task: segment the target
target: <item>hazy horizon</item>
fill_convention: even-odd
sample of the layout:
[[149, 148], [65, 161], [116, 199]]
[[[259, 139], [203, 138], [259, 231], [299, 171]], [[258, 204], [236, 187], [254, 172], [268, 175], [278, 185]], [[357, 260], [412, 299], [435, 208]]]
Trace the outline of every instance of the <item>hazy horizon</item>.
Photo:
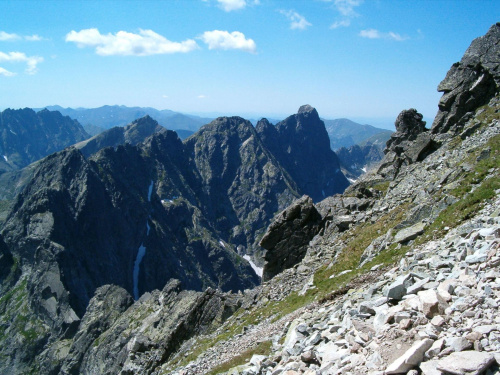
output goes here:
[[416, 108], [431, 125], [441, 94], [435, 89], [453, 63], [459, 60], [473, 39], [485, 34], [500, 13], [500, 3], [493, 1], [425, 1], [388, 1], [338, 0], [296, 1], [258, 0], [214, 0], [126, 2], [116, 1], [36, 1], [0, 1], [0, 13], [3, 17], [0, 27], [0, 92], [3, 108], [43, 107], [50, 103], [73, 108], [94, 108], [113, 104], [164, 109], [187, 114], [209, 114], [280, 118], [293, 114], [303, 104], [313, 105], [322, 117], [328, 119], [344, 118], [380, 127], [391, 128], [401, 109]]

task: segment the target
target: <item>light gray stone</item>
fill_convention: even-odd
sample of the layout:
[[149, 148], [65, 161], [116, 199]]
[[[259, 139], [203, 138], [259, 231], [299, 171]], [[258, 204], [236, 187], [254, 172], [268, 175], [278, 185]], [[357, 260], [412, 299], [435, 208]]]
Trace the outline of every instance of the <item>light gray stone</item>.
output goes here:
[[446, 346], [451, 348], [454, 352], [459, 352], [470, 349], [472, 345], [466, 338], [462, 337], [452, 337], [446, 339]]
[[407, 289], [411, 284], [411, 275], [402, 275], [397, 278], [392, 284], [388, 286], [384, 294], [387, 297], [392, 299], [401, 300], [407, 293]]
[[401, 243], [403, 243], [414, 239], [424, 232], [422, 231], [424, 231], [426, 224], [424, 223], [418, 223], [410, 227], [401, 230], [396, 234], [394, 238], [394, 242]]
[[438, 361], [437, 369], [447, 374], [468, 375], [479, 375], [495, 362], [495, 358], [493, 354], [485, 352], [469, 351], [463, 352], [455, 352], [446, 357], [445, 357]]
[[432, 361], [423, 362], [419, 365], [422, 375], [442, 375], [442, 372], [437, 369], [438, 361], [436, 360], [430, 360]]

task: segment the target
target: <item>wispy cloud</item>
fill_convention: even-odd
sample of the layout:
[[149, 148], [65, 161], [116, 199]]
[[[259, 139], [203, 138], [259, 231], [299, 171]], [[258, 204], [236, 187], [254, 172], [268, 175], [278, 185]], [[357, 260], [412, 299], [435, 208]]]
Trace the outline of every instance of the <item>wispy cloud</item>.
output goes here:
[[[258, 5], [260, 4], [260, 0], [216, 0], [220, 8], [227, 12], [229, 12], [244, 9], [246, 6], [251, 5]], [[202, 1], [206, 2], [209, 0], [203, 0]]]
[[72, 31], [66, 35], [66, 42], [74, 42], [80, 48], [90, 47], [95, 49], [96, 53], [103, 56], [118, 55], [125, 55], [142, 56], [162, 54], [183, 53], [191, 52], [199, 47], [195, 40], [189, 39], [182, 42], [173, 42], [158, 34], [151, 30], [139, 30], [139, 33], [132, 33], [124, 31], [120, 31], [115, 34], [101, 34], [97, 28], [85, 29], [79, 31]]
[[247, 4], [245, 0], [217, 0], [218, 3], [220, 8], [227, 12], [229, 12], [245, 8]]
[[44, 61], [43, 57], [35, 56], [28, 56], [24, 53], [20, 52], [12, 52], [6, 53], [0, 52], [0, 62], [17, 63], [26, 63], [26, 67], [25, 72], [31, 75], [36, 74], [38, 70], [37, 67], [38, 64]]
[[36, 34], [33, 35], [29, 36], [25, 36], [24, 39], [28, 41], [36, 42], [37, 41], [42, 41], [46, 39]]
[[349, 19], [345, 19], [343, 20], [334, 22], [330, 27], [332, 29], [336, 29], [342, 27], [346, 27], [350, 26], [351, 22]]
[[304, 16], [301, 15], [293, 10], [280, 10], [280, 13], [286, 16], [291, 23], [289, 28], [294, 29], [304, 30], [308, 27], [313, 25], [307, 21]]
[[200, 99], [205, 99], [206, 97], [206, 96], [202, 94], [203, 95], [198, 95], [197, 98]]
[[199, 37], [204, 43], [208, 45], [209, 50], [233, 50], [241, 50], [246, 52], [255, 53], [256, 51], [256, 46], [255, 42], [251, 39], [247, 39], [244, 34], [238, 31], [231, 32], [218, 30], [214, 30], [212, 31], [206, 31]]
[[44, 38], [36, 34], [27, 36], [23, 36], [13, 33], [8, 33], [4, 31], [0, 31], [0, 41], [16, 41], [20, 40], [33, 41], [40, 41], [44, 40]]
[[8, 77], [16, 75], [16, 73], [11, 72], [1, 67], [0, 68], [0, 75], [2, 75]]
[[[331, 24], [330, 29], [335, 29], [343, 27], [350, 27], [352, 19], [360, 15], [354, 9], [359, 6], [363, 3], [363, 0], [333, 0], [334, 8], [336, 9], [340, 16], [340, 18]], [[329, 2], [333, 1], [332, 0], [324, 0]]]
[[12, 41], [21, 39], [21, 37], [19, 35], [15, 34], [7, 33], [3, 31], [0, 31], [0, 41]]
[[378, 30], [374, 29], [367, 29], [365, 30], [361, 30], [359, 34], [360, 37], [371, 39], [388, 39], [396, 41], [404, 41], [410, 38], [406, 36], [401, 36], [400, 34], [392, 32], [383, 33]]
[[364, 0], [334, 0], [334, 4], [339, 13], [343, 16], [351, 18], [354, 17], [358, 16], [358, 15], [355, 10], [355, 8], [362, 4]]

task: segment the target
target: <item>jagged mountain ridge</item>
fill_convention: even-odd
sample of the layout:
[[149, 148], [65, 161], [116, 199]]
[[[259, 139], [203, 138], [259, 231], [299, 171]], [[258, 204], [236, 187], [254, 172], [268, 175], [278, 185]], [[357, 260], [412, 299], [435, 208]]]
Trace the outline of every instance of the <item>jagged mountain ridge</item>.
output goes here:
[[50, 110], [55, 110], [80, 122], [83, 126], [92, 125], [106, 130], [118, 126], [125, 126], [137, 119], [147, 115], [153, 118], [166, 128], [171, 130], [178, 129], [196, 131], [203, 125], [213, 120], [212, 119], [195, 116], [186, 115], [169, 110], [159, 110], [147, 107], [130, 107], [114, 105], [107, 105], [97, 108], [64, 108], [60, 106], [47, 106], [46, 108]]
[[73, 144], [86, 139], [90, 137], [78, 122], [62, 115], [58, 112], [43, 110], [37, 113], [31, 109], [27, 108], [17, 110], [7, 109], [0, 113], [0, 173], [20, 169], [50, 154], [61, 150]]
[[135, 145], [143, 141], [148, 137], [157, 132], [166, 130], [148, 115], [145, 116], [135, 120], [125, 127], [121, 127], [117, 126], [107, 130], [88, 139], [73, 145], [78, 149], [87, 157], [97, 152], [101, 149], [107, 147], [116, 147], [120, 145], [128, 144]]
[[[160, 290], [172, 279], [180, 280], [184, 289], [201, 291], [209, 287], [226, 291], [244, 290], [257, 285], [259, 280], [247, 261], [240, 256], [258, 250], [258, 240], [274, 215], [303, 193], [315, 193], [307, 185], [299, 186], [249, 122], [239, 117], [217, 119], [183, 142], [174, 131], [162, 130], [151, 135], [143, 143], [116, 145], [116, 137], [97, 136], [100, 142], [84, 142], [83, 150], [90, 156], [86, 157], [76, 148], [72, 147], [41, 160], [34, 169], [33, 176], [19, 195], [1, 233], [5, 248], [2, 256], [3, 268], [11, 270], [1, 288], [4, 294], [13, 284], [16, 295], [24, 295], [29, 302], [18, 315], [31, 321], [39, 339], [28, 342], [3, 368], [22, 368], [15, 364], [29, 352], [36, 361], [24, 365], [29, 367], [42, 363], [46, 372], [59, 371], [63, 362], [55, 361], [55, 368], [44, 357], [55, 353], [41, 351], [42, 346], [65, 337], [73, 337], [92, 297], [98, 288], [107, 284], [119, 285], [125, 293], [138, 298], [146, 292]], [[337, 173], [338, 163], [329, 147], [323, 147], [325, 162], [320, 166], [317, 183], [324, 183], [329, 169], [332, 176], [343, 178], [338, 186], [345, 186], [345, 178]], [[300, 113], [301, 128], [316, 128], [323, 123], [316, 123], [317, 113], [311, 106]], [[146, 116], [121, 131], [143, 129], [152, 132], [157, 130], [157, 123]], [[299, 142], [302, 133], [289, 134], [288, 142]], [[323, 141], [315, 141], [329, 146], [323, 124]], [[21, 326], [13, 325], [9, 332], [23, 331]], [[286, 155], [289, 161], [297, 154]], [[104, 145], [112, 146], [94, 152]], [[86, 151], [84, 144], [93, 146]], [[307, 122], [311, 113], [313, 121]], [[314, 142], [313, 133], [308, 138]]]
[[[337, 155], [332, 151], [328, 142], [328, 135], [323, 122], [315, 109], [308, 105], [300, 107], [298, 113], [280, 122], [273, 127], [265, 118], [257, 124], [256, 129], [265, 144], [273, 153], [298, 185], [302, 192], [308, 195], [316, 202], [345, 189], [350, 184], [341, 171]], [[332, 168], [334, 172], [331, 175]]]

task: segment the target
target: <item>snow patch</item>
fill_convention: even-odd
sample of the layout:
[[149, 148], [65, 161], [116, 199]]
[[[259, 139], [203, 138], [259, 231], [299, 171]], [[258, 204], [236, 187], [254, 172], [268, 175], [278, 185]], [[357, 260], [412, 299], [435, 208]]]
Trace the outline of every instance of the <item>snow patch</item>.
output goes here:
[[348, 181], [352, 184], [356, 182], [357, 180], [356, 179], [352, 179], [348, 177], [347, 176]]
[[151, 201], [151, 197], [153, 189], [154, 182], [152, 179], [149, 187], [148, 190], [148, 199], [149, 203]]
[[162, 199], [161, 202], [162, 204], [173, 203], [175, 202], [173, 201], [179, 197], [177, 196], [172, 196], [174, 197]]
[[3, 155], [4, 160], [7, 162], [8, 162], [8, 157], [5, 155]]
[[219, 240], [219, 244], [223, 247], [226, 248], [226, 247], [222, 240]]
[[361, 168], [361, 169], [365, 174], [367, 172], [366, 167], [367, 166]]
[[[139, 299], [139, 292], [138, 285], [139, 277], [140, 265], [143, 259], [146, 254], [146, 248], [143, 243], [141, 243], [134, 263], [133, 274], [133, 292], [135, 300]], [[154, 181], [152, 180], [149, 186], [148, 191], [148, 200], [150, 203], [153, 189]], [[146, 225], [147, 229], [146, 237], [148, 237], [151, 229], [148, 221], [146, 221]], [[151, 219], [149, 215], [148, 220]]]
[[10, 129], [9, 129], [11, 133], [17, 136], [17, 133], [16, 133]]
[[249, 255], [244, 255], [243, 258], [249, 262], [252, 268], [257, 275], [261, 278], [262, 278], [263, 272], [263, 268], [259, 267], [256, 266], [251, 259]]
[[137, 300], [139, 299], [138, 281], [139, 275], [140, 264], [142, 260], [146, 253], [146, 248], [145, 248], [142, 243], [140, 247], [139, 247], [136, 259], [134, 263], [133, 276], [133, 287], [134, 299]]

